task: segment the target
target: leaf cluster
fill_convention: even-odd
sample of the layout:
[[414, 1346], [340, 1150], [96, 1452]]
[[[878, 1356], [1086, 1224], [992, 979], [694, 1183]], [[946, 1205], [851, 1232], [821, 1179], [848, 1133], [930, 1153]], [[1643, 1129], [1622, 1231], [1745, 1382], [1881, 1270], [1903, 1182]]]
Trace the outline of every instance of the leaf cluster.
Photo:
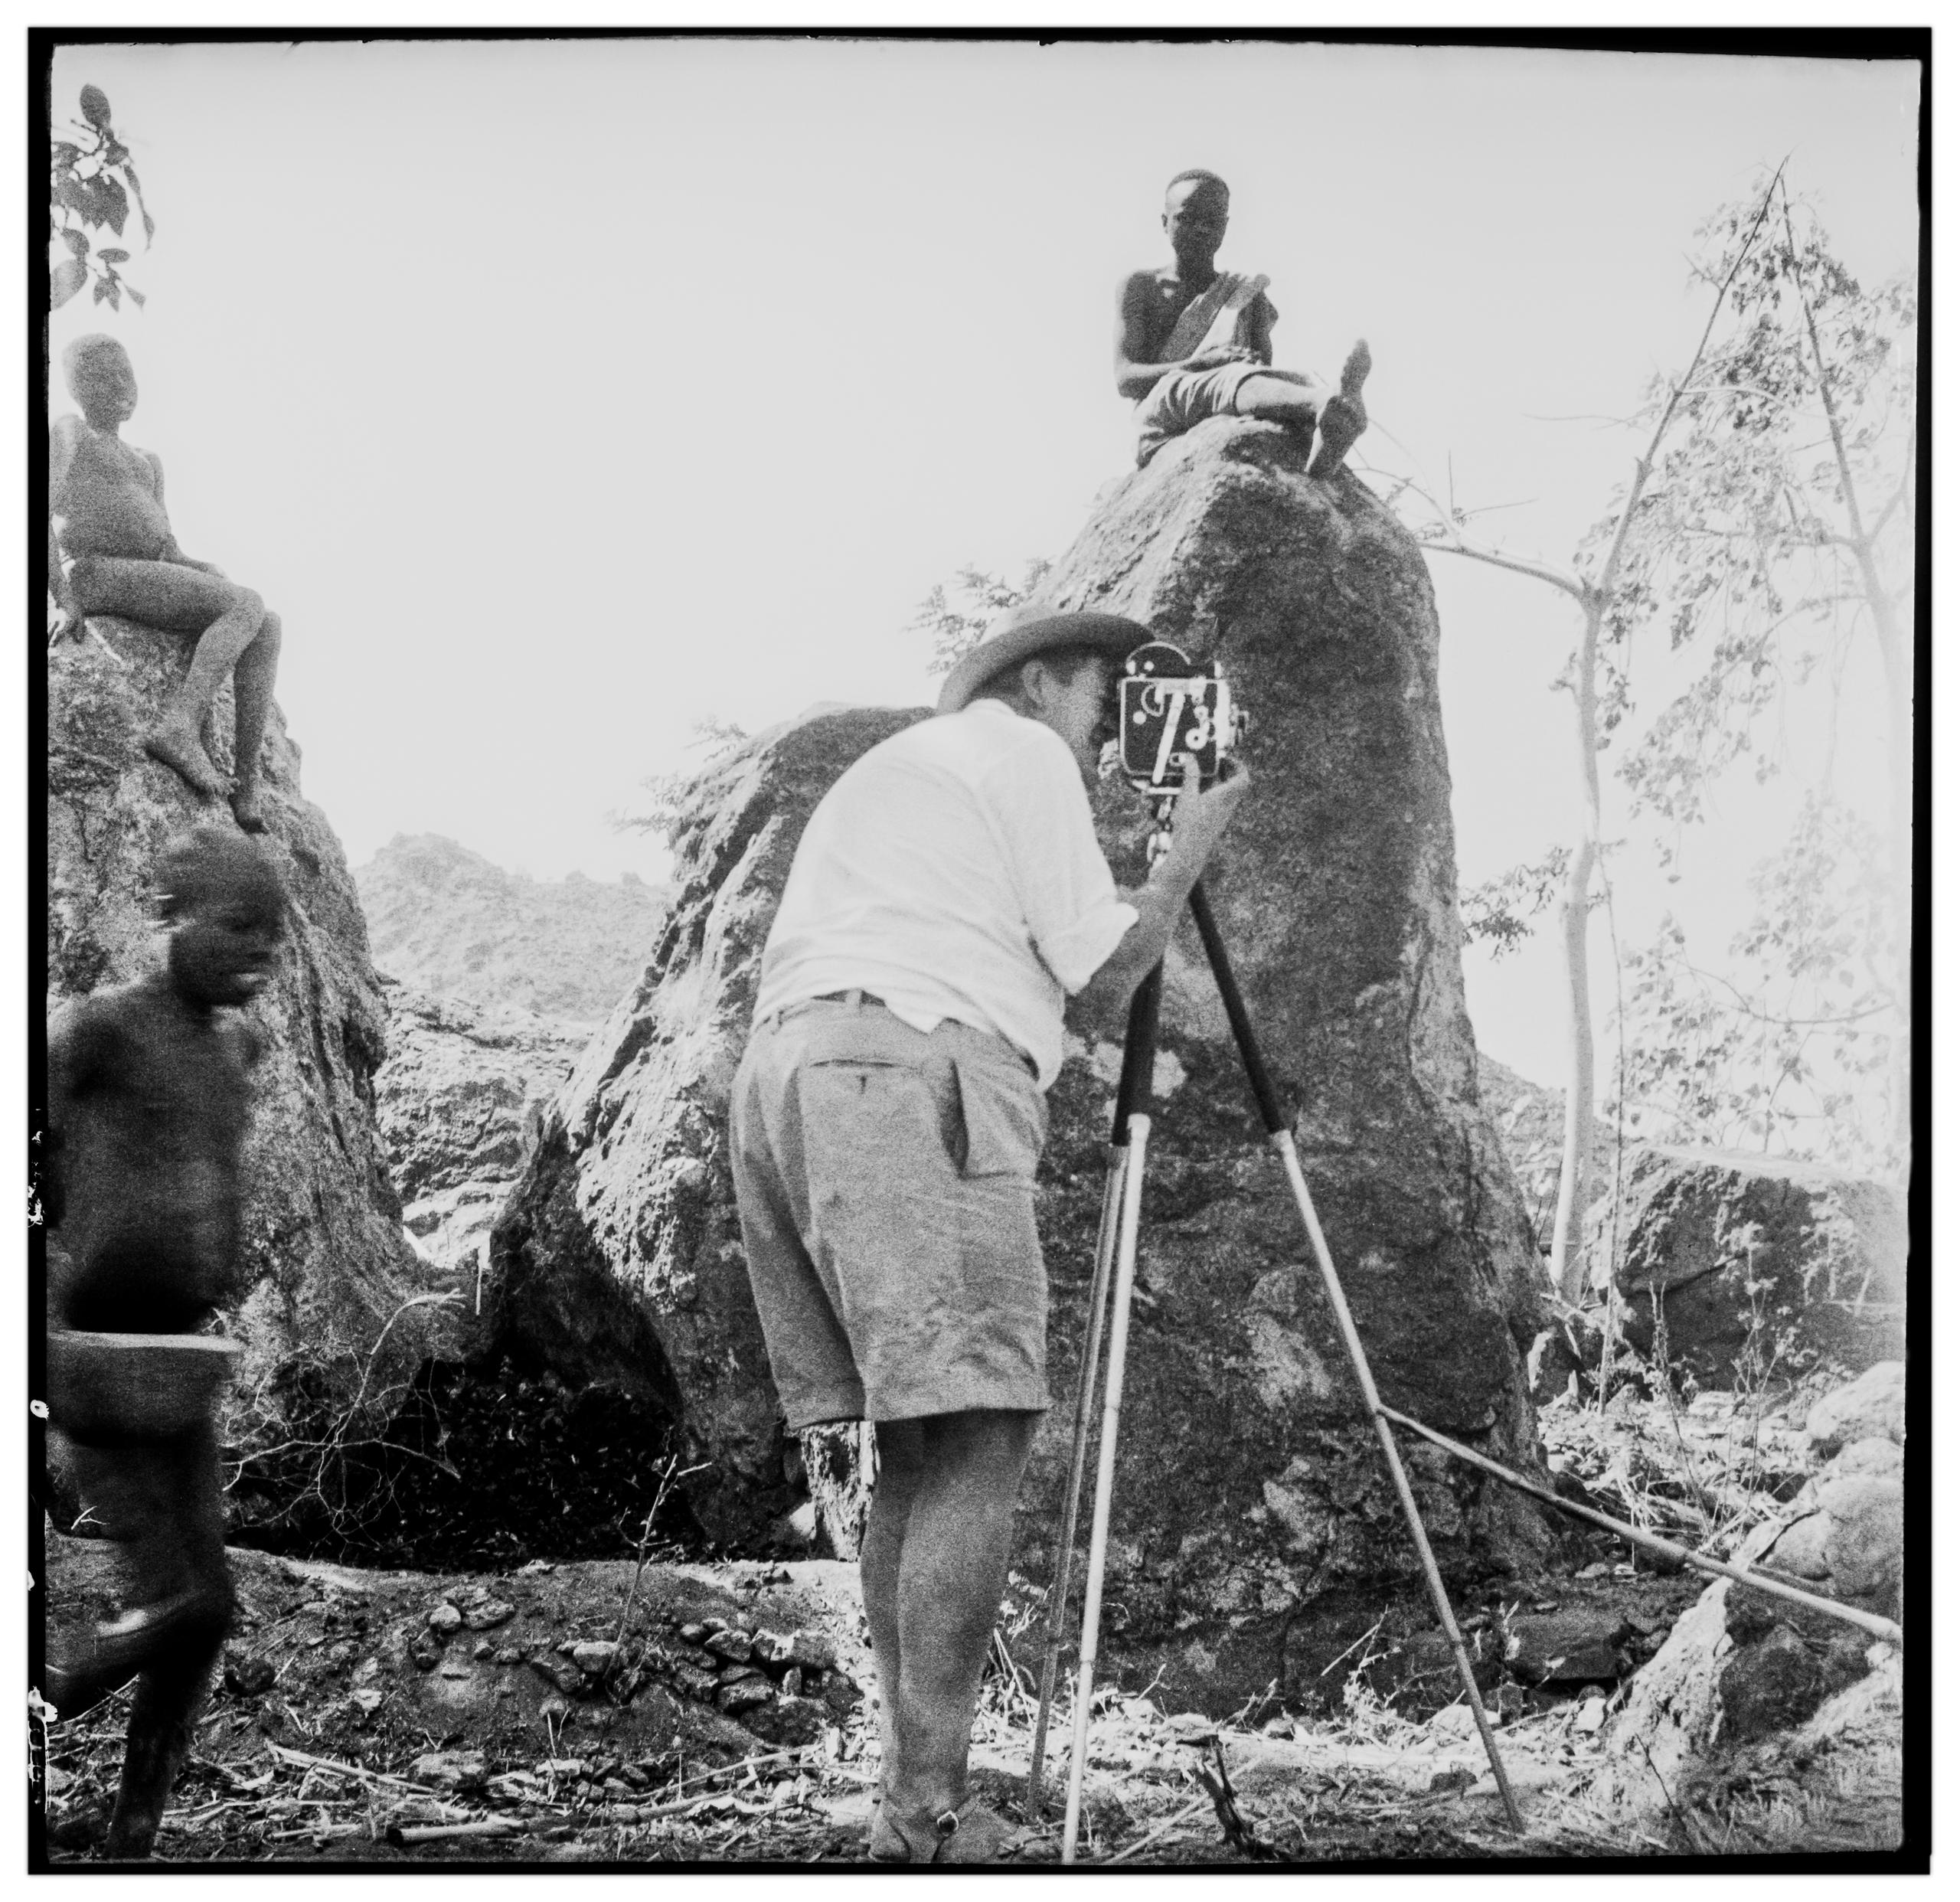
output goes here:
[[1572, 860], [1570, 848], [1554, 844], [1540, 861], [1518, 865], [1462, 893], [1459, 900], [1465, 942], [1485, 943], [1494, 958], [1501, 958], [1520, 949], [1535, 928], [1532, 922], [1556, 900]]
[[959, 570], [951, 583], [936, 583], [907, 625], [908, 630], [930, 636], [933, 645], [928, 672], [946, 674], [984, 637], [990, 624], [999, 614], [1031, 597], [1054, 565], [1046, 558], [1028, 559], [1018, 584], [969, 564]]
[[1754, 913], [1731, 942], [1726, 972], [1710, 972], [1693, 962], [1684, 930], [1671, 916], [1664, 918], [1654, 942], [1625, 958], [1625, 1056], [1615, 1087], [1630, 1133], [1643, 1138], [1827, 1159], [1839, 1167], [1893, 1175], [1903, 1168], [1884, 1100], [1893, 1040], [1904, 1034], [1903, 1001], [1896, 986], [1896, 921], [1877, 828], [1828, 795], [1806, 797], [1788, 842], [1751, 877]]
[[710, 714], [693, 722], [688, 750], [701, 750], [703, 757], [698, 765], [646, 777], [639, 783], [648, 802], [639, 812], [611, 814], [609, 821], [616, 831], [655, 834], [671, 847], [675, 842], [675, 832], [686, 815], [688, 792], [701, 769], [717, 760], [750, 737], [741, 726]]
[[[1762, 779], [1777, 765], [1760, 717], [1824, 661], [1841, 665], [1851, 641], [1880, 612], [1906, 606], [1911, 588], [1917, 299], [1909, 275], [1867, 290], [1834, 255], [1815, 211], [1777, 181], [1771, 186], [1772, 214], [1746, 243], [1764, 191], [1720, 211], [1701, 227], [1694, 276], [1712, 286], [1729, 282], [1730, 324], [1710, 345], [1685, 387], [1657, 378], [1646, 390], [1640, 421], [1677, 406], [1660, 459], [1636, 498], [1602, 629], [1608, 644], [1625, 650], [1643, 625], [1660, 620], [1674, 650], [1699, 645], [1707, 662], [1637, 740], [1619, 768], [1636, 812], [1645, 809], [1677, 825], [1700, 819], [1709, 785], [1732, 764], [1749, 759]], [[1601, 547], [1618, 529], [1619, 502], [1586, 537], [1587, 549]]]
[[154, 234], [155, 224], [143, 201], [140, 184], [128, 150], [113, 128], [109, 103], [99, 87], [83, 87], [78, 102], [82, 119], [67, 123], [65, 136], [51, 139], [50, 245], [66, 253], [51, 270], [51, 309], [59, 309], [93, 282], [93, 302], [119, 309], [125, 291], [141, 307], [144, 295], [119, 274], [130, 253], [119, 245], [102, 246], [96, 240], [104, 230], [120, 240], [132, 205], [142, 220], [146, 249]]

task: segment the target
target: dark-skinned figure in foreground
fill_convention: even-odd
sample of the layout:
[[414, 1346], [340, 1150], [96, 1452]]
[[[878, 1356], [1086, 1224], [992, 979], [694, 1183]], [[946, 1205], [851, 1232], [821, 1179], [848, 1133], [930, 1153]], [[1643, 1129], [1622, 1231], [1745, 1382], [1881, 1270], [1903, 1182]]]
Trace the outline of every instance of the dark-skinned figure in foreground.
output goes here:
[[99, 991], [67, 1008], [50, 1028], [43, 1206], [50, 1230], [48, 1404], [57, 1450], [87, 1517], [119, 1545], [124, 1610], [67, 1655], [49, 1659], [42, 1689], [63, 1720], [136, 1678], [121, 1783], [103, 1853], [117, 1859], [149, 1856], [233, 1614], [214, 1413], [231, 1354], [202, 1330], [237, 1297], [250, 1079], [264, 1037], [243, 1009], [273, 978], [286, 929], [286, 898], [278, 871], [258, 842], [228, 827], [206, 826], [168, 849], [158, 870], [158, 897], [169, 933], [165, 967], [137, 982]]
[[[100, 333], [76, 339], [63, 354], [64, 375], [82, 414], [57, 417], [51, 428], [47, 538], [47, 587], [61, 612], [54, 639], [95, 614], [119, 614], [150, 626], [198, 636], [188, 673], [155, 724], [142, 737], [145, 751], [174, 770], [202, 799], [227, 798], [239, 826], [250, 832], [264, 829], [260, 796], [261, 743], [271, 702], [281, 641], [280, 621], [256, 592], [230, 580], [214, 565], [192, 559], [178, 547], [165, 510], [161, 458], [122, 441], [119, 430], [136, 407], [136, 381], [128, 355], [116, 338]], [[205, 714], [228, 677], [234, 682], [234, 781], [212, 763], [200, 737]]]
[[1229, 223], [1230, 194], [1224, 181], [1207, 171], [1180, 173], [1167, 189], [1162, 224], [1174, 255], [1171, 265], [1130, 273], [1119, 291], [1115, 377], [1119, 394], [1136, 404], [1140, 466], [1168, 441], [1212, 415], [1237, 414], [1273, 420], [1314, 440], [1307, 473], [1315, 477], [1331, 476], [1367, 423], [1361, 387], [1372, 364], [1366, 341], [1357, 341], [1346, 360], [1338, 388], [1311, 373], [1274, 368], [1270, 335], [1279, 314], [1266, 293], [1266, 278], [1220, 271], [1214, 263]]

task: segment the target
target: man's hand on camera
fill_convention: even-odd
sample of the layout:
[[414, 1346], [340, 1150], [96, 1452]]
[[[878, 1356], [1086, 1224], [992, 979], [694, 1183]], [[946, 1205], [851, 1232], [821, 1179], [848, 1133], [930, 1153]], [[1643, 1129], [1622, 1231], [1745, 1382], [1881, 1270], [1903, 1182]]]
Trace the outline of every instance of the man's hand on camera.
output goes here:
[[1220, 776], [1209, 789], [1204, 786], [1197, 762], [1187, 756], [1181, 786], [1176, 795], [1169, 848], [1152, 868], [1144, 887], [1119, 894], [1138, 912], [1137, 923], [1125, 934], [1082, 994], [1092, 1008], [1117, 1008], [1126, 1004], [1138, 981], [1163, 957], [1168, 940], [1207, 859], [1230, 822], [1250, 784], [1249, 774], [1230, 760], [1224, 763]]
[[1204, 787], [1197, 761], [1187, 755], [1183, 782], [1178, 795], [1172, 823], [1172, 845], [1185, 838], [1201, 866], [1230, 822], [1249, 783], [1249, 776], [1243, 766], [1229, 759], [1221, 763], [1220, 776], [1209, 789]]

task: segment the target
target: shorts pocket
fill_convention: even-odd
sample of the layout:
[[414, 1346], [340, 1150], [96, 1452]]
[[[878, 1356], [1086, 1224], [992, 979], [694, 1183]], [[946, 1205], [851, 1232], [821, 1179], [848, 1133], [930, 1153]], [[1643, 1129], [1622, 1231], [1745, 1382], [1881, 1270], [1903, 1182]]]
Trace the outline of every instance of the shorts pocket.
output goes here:
[[1032, 1078], [1018, 1064], [1012, 1070], [956, 1051], [952, 1058], [965, 1142], [962, 1174], [970, 1179], [1005, 1175], [1033, 1182], [1047, 1131], [1046, 1100]]
[[828, 1088], [831, 1103], [850, 1102], [851, 1091], [844, 1088], [844, 1079], [851, 1080], [860, 1106], [877, 1102], [883, 1115], [900, 1119], [884, 1133], [887, 1139], [883, 1146], [887, 1159], [897, 1151], [897, 1136], [909, 1123], [923, 1129], [929, 1122], [919, 1094], [930, 1102], [930, 1123], [948, 1167], [960, 1172], [967, 1149], [961, 1113], [961, 1092], [951, 1064], [928, 1055], [924, 1061], [856, 1054], [812, 1059], [805, 1067], [819, 1090]]

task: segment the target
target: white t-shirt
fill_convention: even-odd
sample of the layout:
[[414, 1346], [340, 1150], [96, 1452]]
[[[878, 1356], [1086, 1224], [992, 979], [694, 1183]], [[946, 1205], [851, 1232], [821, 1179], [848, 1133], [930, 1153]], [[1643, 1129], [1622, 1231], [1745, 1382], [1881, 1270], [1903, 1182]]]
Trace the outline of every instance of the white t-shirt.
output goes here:
[[956, 714], [922, 721], [871, 748], [844, 772], [818, 805], [800, 841], [763, 957], [756, 1018], [808, 998], [854, 988], [874, 993], [900, 1019], [926, 1033], [948, 1018], [999, 1035], [1033, 1059], [1040, 1088], [1052, 1083], [1063, 1059], [1063, 998], [1083, 988], [1138, 916], [1121, 899], [1096, 840], [1088, 798], [1070, 747], [1050, 727], [985, 698]]

